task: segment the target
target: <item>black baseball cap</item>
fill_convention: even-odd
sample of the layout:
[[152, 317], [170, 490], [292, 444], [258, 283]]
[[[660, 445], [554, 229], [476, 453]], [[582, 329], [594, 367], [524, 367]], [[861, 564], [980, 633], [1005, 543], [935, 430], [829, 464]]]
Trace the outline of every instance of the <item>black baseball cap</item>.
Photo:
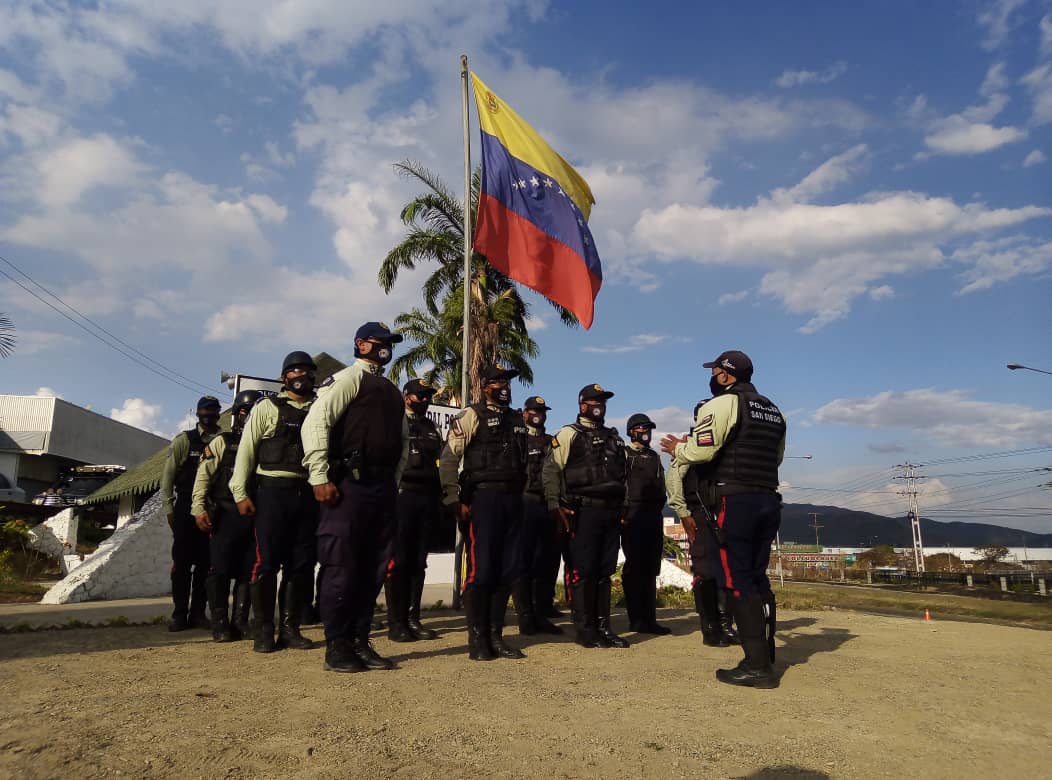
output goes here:
[[204, 396], [200, 398], [197, 404], [197, 410], [199, 411], [207, 409], [213, 409], [218, 410], [222, 407], [219, 401], [216, 397], [208, 395], [210, 396]]
[[381, 322], [368, 322], [359, 327], [355, 335], [355, 340], [370, 340], [385, 341], [393, 344], [403, 342], [403, 336], [399, 334], [391, 332], [387, 325]]
[[413, 378], [404, 385], [403, 390], [404, 395], [432, 396], [439, 390], [420, 378]]
[[530, 396], [524, 403], [524, 410], [542, 410], [546, 411], [551, 410], [551, 407], [547, 406], [544, 398], [540, 396]]
[[629, 417], [626, 426], [626, 430], [631, 430], [638, 427], [645, 427], [649, 429], [654, 429], [656, 426], [647, 415], [640, 413], [636, 413]]
[[519, 376], [520, 371], [513, 369], [507, 368], [498, 364], [492, 364], [483, 368], [481, 372], [481, 379], [483, 385], [493, 382], [509, 381]]
[[589, 400], [595, 400], [600, 399], [605, 400], [613, 397], [615, 393], [603, 389], [599, 384], [590, 384], [583, 387], [579, 393], [579, 404]]
[[748, 380], [753, 372], [753, 364], [750, 358], [743, 352], [736, 350], [729, 350], [720, 354], [714, 361], [703, 363], [703, 367], [708, 368], [718, 367], [739, 379]]

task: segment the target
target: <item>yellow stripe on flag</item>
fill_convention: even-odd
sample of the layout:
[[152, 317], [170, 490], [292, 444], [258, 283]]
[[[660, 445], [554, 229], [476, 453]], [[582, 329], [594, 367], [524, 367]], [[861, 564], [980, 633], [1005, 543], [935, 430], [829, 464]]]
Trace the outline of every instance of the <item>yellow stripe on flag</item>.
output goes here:
[[573, 200], [587, 221], [594, 199], [586, 180], [506, 103], [493, 93], [476, 74], [472, 72], [474, 91], [481, 129], [497, 138], [512, 156], [552, 177]]

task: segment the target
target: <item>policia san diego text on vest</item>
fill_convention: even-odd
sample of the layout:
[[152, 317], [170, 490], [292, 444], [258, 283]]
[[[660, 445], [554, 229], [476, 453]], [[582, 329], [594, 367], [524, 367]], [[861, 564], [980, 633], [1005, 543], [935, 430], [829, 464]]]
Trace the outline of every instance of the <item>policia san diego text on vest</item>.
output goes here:
[[[252, 609], [258, 621], [253, 651], [266, 653], [285, 647], [308, 649], [314, 644], [300, 633], [301, 616], [312, 597], [316, 556], [315, 539], [318, 510], [303, 464], [302, 425], [315, 396], [314, 389], [316, 367], [310, 355], [296, 350], [285, 357], [281, 374], [285, 388], [276, 396], [267, 397], [255, 405], [248, 419], [236, 457], [234, 473], [229, 484], [239, 512], [244, 516], [254, 516], [256, 559], [252, 574], [251, 593]], [[280, 623], [276, 643], [274, 617], [276, 596], [280, 607]], [[281, 591], [279, 595], [277, 579], [281, 571]], [[255, 499], [249, 492], [254, 481]]]
[[209, 566], [209, 537], [197, 527], [191, 509], [193, 487], [200, 459], [205, 447], [219, 432], [220, 403], [214, 396], [204, 396], [197, 403], [198, 423], [196, 427], [178, 434], [171, 443], [162, 474], [160, 486], [164, 511], [173, 534], [171, 575], [173, 608], [172, 618], [168, 627], [170, 631], [181, 631], [190, 627], [208, 629], [210, 625], [205, 613], [206, 599], [206, 579]]
[[576, 642], [585, 647], [627, 647], [629, 643], [613, 631], [610, 622], [611, 577], [616, 569], [621, 519], [625, 497], [626, 462], [623, 441], [615, 429], [604, 425], [607, 402], [614, 395], [597, 384], [583, 387], [578, 396], [579, 414], [576, 422], [559, 430], [552, 443], [552, 450], [543, 468], [542, 476], [548, 508], [569, 532], [570, 601], [576, 633]]
[[714, 486], [711, 496], [701, 496], [706, 505], [713, 500], [718, 548], [711, 554], [718, 557], [724, 586], [732, 593], [730, 600], [745, 656], [737, 668], [716, 670], [717, 679], [725, 683], [762, 688], [778, 687], [778, 678], [773, 669], [776, 618], [774, 594], [766, 574], [771, 545], [780, 524], [781, 498], [778, 492], [778, 470], [784, 451], [786, 424], [777, 406], [759, 393], [750, 381], [753, 371], [752, 361], [741, 351], [728, 351], [703, 366], [713, 369], [709, 387], [715, 397], [698, 409], [690, 436], [681, 440], [669, 435], [661, 446], [683, 464], [710, 464], [703, 477]]
[[[255, 542], [252, 517], [239, 514], [229, 486], [233, 474], [242, 431], [252, 407], [263, 395], [257, 390], [247, 390], [237, 394], [231, 409], [231, 431], [221, 433], [206, 446], [201, 458], [194, 484], [191, 511], [200, 530], [209, 534], [210, 566], [207, 582], [208, 599], [214, 642], [227, 642], [239, 640], [249, 636], [249, 592], [252, 568], [255, 558]], [[234, 602], [233, 619], [229, 614], [231, 579], [234, 583]]]

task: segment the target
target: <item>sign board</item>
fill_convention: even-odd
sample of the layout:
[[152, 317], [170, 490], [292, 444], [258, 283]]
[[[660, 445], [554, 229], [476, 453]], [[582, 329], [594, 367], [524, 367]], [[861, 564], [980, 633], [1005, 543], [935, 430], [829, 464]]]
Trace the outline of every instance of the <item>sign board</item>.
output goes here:
[[277, 380], [238, 374], [235, 376], [234, 391], [235, 398], [241, 391], [252, 390], [256, 390], [261, 392], [265, 396], [276, 395], [283, 389], [283, 383]]
[[444, 442], [446, 438], [453, 419], [457, 417], [462, 411], [459, 407], [455, 407], [432, 404], [429, 407], [427, 414], [428, 418], [432, 420], [438, 428]]

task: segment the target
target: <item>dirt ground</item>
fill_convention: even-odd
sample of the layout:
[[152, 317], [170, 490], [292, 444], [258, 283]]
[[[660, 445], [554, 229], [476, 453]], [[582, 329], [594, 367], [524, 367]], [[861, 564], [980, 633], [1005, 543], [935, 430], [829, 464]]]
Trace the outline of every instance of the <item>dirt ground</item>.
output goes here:
[[[425, 621], [443, 632], [439, 640], [397, 646], [378, 634], [375, 646], [400, 664], [396, 671], [343, 675], [322, 671], [323, 649], [254, 655], [247, 643], [215, 645], [201, 632], [169, 635], [163, 626], [65, 630], [0, 636], [0, 777], [176, 777], [437, 778], [832, 777], [1052, 777], [1052, 633], [1021, 628], [876, 616], [846, 612], [787, 612], [781, 616], [778, 669], [784, 672], [780, 689], [765, 692], [717, 684], [713, 669], [738, 662], [740, 649], [704, 648], [691, 613], [664, 609], [662, 617], [676, 632], [671, 637], [638, 638], [628, 650], [583, 650], [567, 641], [539, 642], [523, 638], [528, 660], [473, 663], [466, 659], [462, 616], [451, 613], [430, 614]], [[320, 640], [320, 628], [306, 634]]]

